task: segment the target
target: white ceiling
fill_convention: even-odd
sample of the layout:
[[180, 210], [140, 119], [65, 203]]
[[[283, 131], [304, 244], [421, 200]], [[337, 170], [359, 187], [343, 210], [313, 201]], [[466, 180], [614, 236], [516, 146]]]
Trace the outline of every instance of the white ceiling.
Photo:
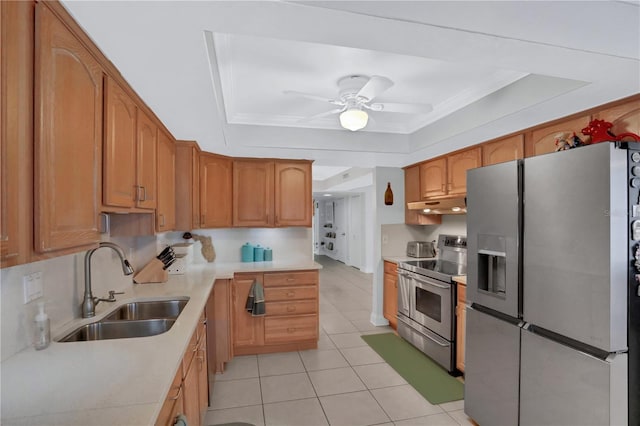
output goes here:
[[[64, 4], [134, 88], [178, 139], [196, 139], [204, 150], [231, 155], [313, 159], [318, 166], [349, 167], [402, 166], [640, 92], [640, 3], [633, 1], [495, 1], [413, 1], [291, 2], [265, 1], [125, 2], [64, 0]], [[377, 101], [427, 103], [434, 105], [432, 114], [371, 113], [375, 121], [362, 131], [352, 132], [339, 128], [336, 116], [303, 123], [299, 119], [334, 108], [330, 104], [283, 94], [283, 90], [306, 92], [333, 99], [338, 96], [337, 79], [350, 74], [383, 75], [396, 83]]]

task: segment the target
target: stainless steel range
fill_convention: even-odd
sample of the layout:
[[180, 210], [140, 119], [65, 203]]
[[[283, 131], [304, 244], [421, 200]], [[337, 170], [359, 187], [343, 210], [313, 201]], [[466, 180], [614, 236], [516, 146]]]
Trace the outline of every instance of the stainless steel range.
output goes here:
[[415, 260], [398, 263], [398, 334], [442, 366], [451, 373], [455, 372], [455, 317], [456, 287], [452, 281], [453, 276], [466, 275], [466, 237], [449, 235], [440, 235], [438, 241], [439, 259]]

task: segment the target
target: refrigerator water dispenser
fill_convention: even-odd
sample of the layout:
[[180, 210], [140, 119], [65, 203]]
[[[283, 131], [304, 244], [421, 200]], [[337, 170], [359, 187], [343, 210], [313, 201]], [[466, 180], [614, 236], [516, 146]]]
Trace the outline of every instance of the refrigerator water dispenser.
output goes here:
[[492, 236], [488, 235], [479, 235], [478, 238], [479, 245], [477, 254], [478, 276], [478, 289], [489, 294], [503, 298], [506, 298], [506, 274], [507, 270], [506, 263], [505, 241], [503, 237]]

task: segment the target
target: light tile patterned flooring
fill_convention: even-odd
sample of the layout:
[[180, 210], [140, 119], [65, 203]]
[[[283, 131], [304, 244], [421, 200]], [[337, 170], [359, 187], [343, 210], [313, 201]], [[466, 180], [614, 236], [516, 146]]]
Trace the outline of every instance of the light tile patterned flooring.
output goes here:
[[372, 276], [321, 255], [316, 260], [323, 265], [320, 275], [320, 337], [317, 350], [237, 357], [227, 364], [225, 373], [216, 376], [211, 397], [211, 405], [205, 420], [206, 425], [236, 422], [244, 422], [259, 426], [343, 425], [347, 426], [370, 425], [394, 425], [399, 426], [422, 425], [472, 425], [463, 410], [463, 400], [433, 406], [419, 394], [361, 339], [359, 335], [392, 331], [389, 327], [375, 327], [369, 323], [372, 293]]

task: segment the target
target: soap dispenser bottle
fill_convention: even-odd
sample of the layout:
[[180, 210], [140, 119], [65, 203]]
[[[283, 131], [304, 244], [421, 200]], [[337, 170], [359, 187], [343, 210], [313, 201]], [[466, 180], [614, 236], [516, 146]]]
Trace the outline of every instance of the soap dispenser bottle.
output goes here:
[[47, 315], [44, 310], [45, 302], [38, 302], [38, 309], [39, 311], [35, 317], [34, 323], [35, 327], [34, 334], [34, 346], [36, 350], [41, 350], [46, 348], [49, 346], [51, 338], [50, 333], [50, 321]]

